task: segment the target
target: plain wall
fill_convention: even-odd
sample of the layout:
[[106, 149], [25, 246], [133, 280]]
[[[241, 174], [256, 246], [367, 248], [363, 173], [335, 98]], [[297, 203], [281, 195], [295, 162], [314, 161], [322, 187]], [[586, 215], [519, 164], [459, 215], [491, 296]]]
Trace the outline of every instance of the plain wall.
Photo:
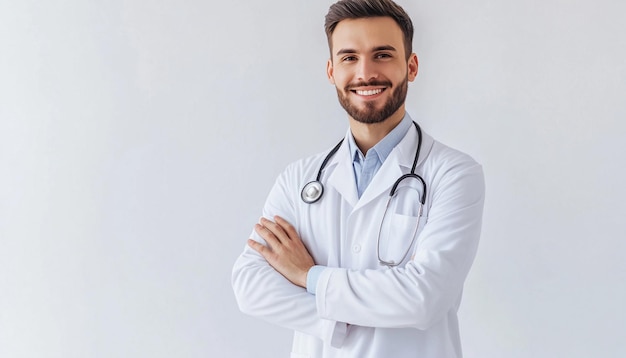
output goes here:
[[[230, 284], [231, 268], [260, 213], [273, 180], [290, 161], [329, 149], [346, 132], [347, 120], [324, 73], [328, 52], [322, 21], [331, 1], [280, 0], [264, 1], [137, 0], [85, 1], [1, 0], [0, 5], [0, 357], [288, 357], [292, 333], [238, 312]], [[414, 49], [420, 60], [420, 75], [409, 87], [407, 110], [434, 138], [466, 152], [485, 166], [487, 194], [481, 246], [466, 285], [460, 316], [465, 356], [485, 358], [620, 357], [626, 356], [626, 259], [626, 190], [625, 186], [626, 120], [626, 3], [619, 1], [546, 0], [516, 1], [400, 1], [415, 22]]]

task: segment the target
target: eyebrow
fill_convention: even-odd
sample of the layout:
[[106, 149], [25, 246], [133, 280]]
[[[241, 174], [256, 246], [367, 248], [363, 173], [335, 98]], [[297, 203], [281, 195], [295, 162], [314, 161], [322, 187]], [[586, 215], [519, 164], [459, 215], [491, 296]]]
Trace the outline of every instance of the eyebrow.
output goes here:
[[[384, 51], [396, 51], [398, 50], [394, 47], [389, 45], [384, 45], [380, 46], [377, 46], [373, 48], [372, 48], [371, 52]], [[335, 54], [338, 56], [344, 54], [348, 54], [357, 53], [358, 51], [354, 49], [346, 48], [342, 49], [341, 49]]]

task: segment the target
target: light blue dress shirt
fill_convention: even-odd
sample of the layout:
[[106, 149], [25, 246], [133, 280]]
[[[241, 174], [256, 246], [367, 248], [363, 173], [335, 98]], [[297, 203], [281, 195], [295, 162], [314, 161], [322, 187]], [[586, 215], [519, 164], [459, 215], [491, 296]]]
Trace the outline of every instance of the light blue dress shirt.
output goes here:
[[[387, 158], [395, 146], [397, 146], [408, 131], [412, 124], [412, 119], [407, 113], [399, 124], [379, 142], [367, 151], [366, 156], [361, 152], [356, 143], [352, 134], [349, 135], [348, 142], [350, 152], [353, 159], [352, 163], [357, 189], [359, 199], [360, 198], [383, 163]], [[319, 277], [325, 266], [316, 265], [309, 270], [307, 275], [306, 286], [308, 292], [314, 294]]]

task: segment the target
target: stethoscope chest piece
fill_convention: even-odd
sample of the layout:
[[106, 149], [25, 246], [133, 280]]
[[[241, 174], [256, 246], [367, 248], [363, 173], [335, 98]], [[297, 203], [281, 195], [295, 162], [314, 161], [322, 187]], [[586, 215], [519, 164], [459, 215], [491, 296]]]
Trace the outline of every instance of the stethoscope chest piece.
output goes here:
[[301, 192], [301, 197], [304, 202], [308, 204], [311, 204], [316, 202], [320, 199], [322, 195], [324, 190], [323, 186], [321, 182], [317, 181], [312, 181], [306, 184], [303, 188]]

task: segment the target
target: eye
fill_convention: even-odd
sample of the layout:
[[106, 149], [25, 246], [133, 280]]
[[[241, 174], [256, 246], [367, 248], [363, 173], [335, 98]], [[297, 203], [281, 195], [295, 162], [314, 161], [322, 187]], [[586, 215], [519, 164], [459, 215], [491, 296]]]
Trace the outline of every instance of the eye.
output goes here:
[[391, 54], [387, 53], [379, 53], [375, 55], [376, 60], [377, 59], [381, 59], [390, 58], [392, 57]]
[[352, 55], [349, 55], [342, 58], [343, 63], [344, 62], [352, 62], [357, 60], [357, 57]]

